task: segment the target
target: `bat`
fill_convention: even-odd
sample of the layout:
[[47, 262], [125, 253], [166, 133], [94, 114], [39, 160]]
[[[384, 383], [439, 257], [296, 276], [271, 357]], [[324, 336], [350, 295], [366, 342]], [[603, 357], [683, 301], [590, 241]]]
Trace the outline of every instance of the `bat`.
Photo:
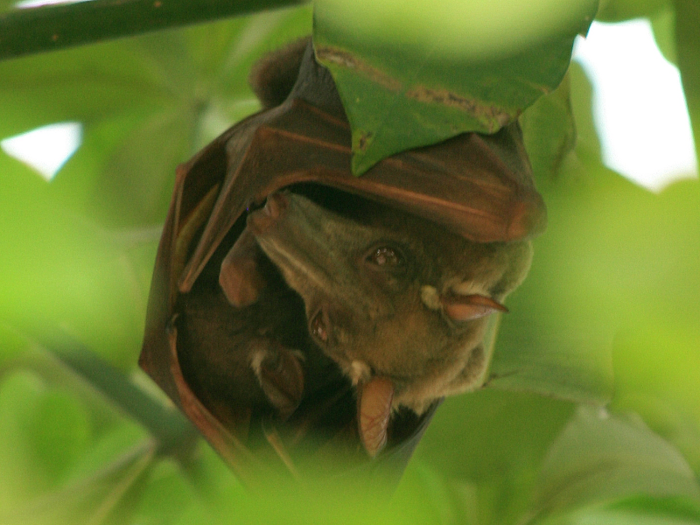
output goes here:
[[507, 310], [500, 302], [522, 282], [530, 266], [532, 251], [528, 240], [505, 243], [474, 243], [429, 221], [365, 199], [346, 195], [341, 197], [349, 213], [342, 216], [294, 192], [278, 192], [269, 196], [265, 207], [249, 214], [245, 233], [252, 232], [260, 248], [281, 271], [287, 284], [303, 298], [308, 328], [314, 342], [336, 363], [356, 388], [359, 406], [359, 435], [368, 453], [374, 457], [385, 444], [392, 409], [405, 407], [420, 415], [439, 398], [476, 388], [483, 379], [486, 363], [482, 341], [489, 313]]
[[361, 470], [396, 482], [443, 396], [480, 387], [486, 366], [482, 341], [489, 314], [506, 310], [501, 301], [525, 278], [531, 257], [530, 238], [544, 230], [547, 212], [535, 187], [517, 123], [509, 125], [494, 135], [464, 134], [436, 145], [404, 152], [384, 160], [359, 178], [350, 173], [350, 128], [330, 73], [316, 62], [309, 39], [272, 55], [254, 69], [252, 81], [264, 109], [232, 127], [177, 170], [175, 189], [156, 258], [140, 365], [196, 425], [237, 474], [251, 486], [272, 468], [302, 476], [303, 465], [330, 457], [330, 474]]

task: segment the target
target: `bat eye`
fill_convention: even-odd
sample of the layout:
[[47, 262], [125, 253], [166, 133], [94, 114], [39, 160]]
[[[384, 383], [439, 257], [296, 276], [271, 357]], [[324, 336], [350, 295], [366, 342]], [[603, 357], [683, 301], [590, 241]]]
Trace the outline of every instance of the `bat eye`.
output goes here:
[[389, 246], [382, 246], [372, 250], [367, 258], [368, 262], [374, 265], [385, 268], [395, 268], [403, 265], [405, 261], [400, 252]]

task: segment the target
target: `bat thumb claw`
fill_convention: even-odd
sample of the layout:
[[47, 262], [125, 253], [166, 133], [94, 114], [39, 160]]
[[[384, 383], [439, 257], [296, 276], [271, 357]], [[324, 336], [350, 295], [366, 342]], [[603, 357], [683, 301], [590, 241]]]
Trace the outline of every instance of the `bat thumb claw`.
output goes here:
[[230, 305], [238, 308], [248, 306], [257, 302], [260, 292], [266, 285], [265, 280], [258, 268], [257, 257], [260, 250], [251, 232], [246, 229], [242, 233], [225, 258], [222, 262], [219, 277], [219, 284]]
[[394, 391], [393, 381], [385, 377], [375, 377], [368, 382], [360, 385], [358, 391], [358, 428], [361, 441], [370, 457], [374, 457], [386, 446], [388, 427], [390, 420]]

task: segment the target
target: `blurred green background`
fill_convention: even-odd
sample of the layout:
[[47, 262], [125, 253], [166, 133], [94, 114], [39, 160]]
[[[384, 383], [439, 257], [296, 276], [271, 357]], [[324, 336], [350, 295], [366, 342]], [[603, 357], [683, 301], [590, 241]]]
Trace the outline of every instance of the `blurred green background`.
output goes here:
[[[206, 444], [196, 439], [137, 366], [154, 255], [173, 186], [175, 167], [236, 121], [259, 108], [246, 82], [251, 63], [266, 53], [312, 31], [312, 7], [307, 5], [0, 62], [0, 140], [58, 121], [82, 124], [82, 144], [49, 183], [31, 168], [0, 150], [0, 524], [55, 523], [279, 523], [666, 524], [700, 523], [700, 193], [697, 179], [677, 182], [655, 195], [604, 167], [591, 112], [591, 85], [581, 67], [573, 63], [562, 87], [524, 112], [522, 121], [538, 184], [548, 206], [549, 230], [535, 241], [535, 258], [530, 277], [508, 301], [511, 312], [497, 337], [491, 381], [484, 390], [446, 400], [436, 415], [390, 504], [385, 505], [343, 486], [307, 487], [270, 487], [269, 495], [248, 495]], [[616, 20], [667, 13], [676, 21], [655, 35], [679, 65], [697, 138], [700, 134], [700, 7], [692, 0], [611, 0], [601, 5], [599, 19]], [[60, 351], [66, 340], [112, 365], [108, 370], [88, 359], [82, 368]], [[163, 411], [150, 419], [129, 403], [140, 395]], [[129, 388], [118, 390], [104, 377], [127, 378]], [[62, 333], [60, 341], [47, 335], [47, 326]], [[168, 450], [165, 436], [181, 443]]]

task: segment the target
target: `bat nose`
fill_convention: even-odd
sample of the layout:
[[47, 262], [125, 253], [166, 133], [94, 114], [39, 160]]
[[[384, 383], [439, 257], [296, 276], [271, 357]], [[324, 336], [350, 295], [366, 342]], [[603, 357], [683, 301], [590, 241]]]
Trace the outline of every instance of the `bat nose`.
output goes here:
[[276, 223], [280, 216], [289, 205], [289, 200], [284, 194], [278, 193], [273, 193], [267, 197], [266, 203], [264, 207], [251, 213], [248, 217], [247, 223], [251, 228], [254, 234], [261, 234], [267, 231]]

